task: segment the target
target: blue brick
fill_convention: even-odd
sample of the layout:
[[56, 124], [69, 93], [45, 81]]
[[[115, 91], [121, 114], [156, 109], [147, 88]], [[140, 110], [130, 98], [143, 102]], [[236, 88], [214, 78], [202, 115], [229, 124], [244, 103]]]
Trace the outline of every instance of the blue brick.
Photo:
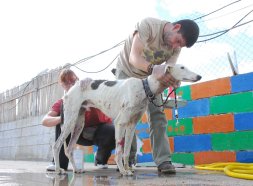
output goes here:
[[207, 151], [211, 150], [211, 135], [207, 134], [208, 135], [201, 135], [183, 136], [175, 136], [174, 139], [174, 151], [177, 152], [192, 152]]
[[237, 162], [246, 163], [253, 163], [253, 151], [239, 151], [241, 152], [237, 152], [236, 155], [236, 160]]
[[138, 163], [149, 162], [153, 162], [152, 154], [150, 153], [146, 153], [148, 154], [138, 155], [137, 156], [137, 161]]
[[138, 122], [136, 126], [136, 130], [141, 130], [149, 128], [149, 127], [148, 123], [144, 123]]
[[[209, 115], [209, 110], [210, 112], [209, 105], [209, 99], [208, 98], [197, 100], [192, 101], [188, 101], [185, 107], [178, 108], [178, 114], [179, 118], [186, 118], [200, 116], [204, 116]], [[175, 115], [174, 110], [173, 108], [173, 119], [175, 119]]]
[[97, 152], [98, 147], [95, 145], [93, 145], [93, 152]]
[[140, 139], [144, 139], [149, 138], [149, 132], [148, 134], [147, 129], [149, 129], [149, 125], [146, 123], [141, 123], [139, 122], [136, 127], [136, 129], [138, 132], [138, 136]]
[[251, 113], [245, 113], [235, 114], [234, 116], [234, 120], [235, 130], [239, 131], [244, 130], [253, 130], [253, 112], [249, 112]]
[[253, 73], [251, 72], [252, 73], [248, 73], [235, 76], [231, 77], [232, 94], [233, 93], [247, 91], [252, 91], [253, 89]]
[[140, 132], [137, 136], [141, 139], [144, 139], [149, 138], [149, 133], [142, 131], [144, 132]]

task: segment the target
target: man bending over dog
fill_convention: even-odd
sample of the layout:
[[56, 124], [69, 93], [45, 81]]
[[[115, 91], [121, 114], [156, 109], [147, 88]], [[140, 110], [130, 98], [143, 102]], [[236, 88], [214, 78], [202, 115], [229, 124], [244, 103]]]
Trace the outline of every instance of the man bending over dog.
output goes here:
[[[146, 18], [137, 23], [136, 27], [126, 40], [123, 48], [118, 58], [116, 69], [116, 75], [117, 79], [124, 79], [132, 77], [143, 79], [152, 73], [153, 67], [155, 65], [159, 65], [163, 63], [174, 65], [176, 62], [182, 47], [191, 47], [196, 42], [199, 35], [199, 27], [193, 20], [181, 20], [173, 23], [166, 21], [153, 18]], [[154, 106], [152, 103], [149, 103], [147, 112], [148, 114], [150, 129], [150, 136], [154, 161], [158, 167], [158, 172], [169, 173], [175, 173], [175, 168], [171, 163], [170, 151], [166, 129], [167, 123], [163, 108]], [[179, 83], [171, 75], [170, 78], [160, 78], [160, 82], [166, 87], [171, 86], [178, 87]], [[162, 105], [161, 96], [157, 96], [154, 102], [158, 105]], [[133, 138], [134, 141], [137, 138]]]
[[[91, 108], [90, 111], [86, 111], [84, 116], [85, 118], [85, 124], [84, 129], [79, 138], [77, 144], [85, 146], [96, 145], [98, 146], [98, 148], [95, 159], [95, 165], [99, 168], [107, 168], [107, 162], [111, 154], [111, 152], [115, 147], [115, 129], [113, 123], [112, 125], [112, 120], [105, 115], [99, 110], [95, 108]], [[61, 125], [63, 122], [63, 112], [62, 108], [63, 104], [63, 100], [61, 99], [54, 103], [51, 109], [45, 116], [42, 121], [42, 124], [47, 127], [56, 126], [55, 135], [55, 140], [57, 140], [60, 135], [61, 131]], [[60, 84], [66, 92], [73, 86], [78, 78], [72, 70], [68, 69], [61, 70], [59, 77], [59, 82]], [[60, 167], [67, 170], [69, 161], [64, 152], [64, 146], [62, 146], [59, 157], [60, 159]], [[54, 171], [55, 169], [54, 160], [47, 168], [48, 171]], [[67, 144], [70, 139], [70, 134], [67, 140]]]

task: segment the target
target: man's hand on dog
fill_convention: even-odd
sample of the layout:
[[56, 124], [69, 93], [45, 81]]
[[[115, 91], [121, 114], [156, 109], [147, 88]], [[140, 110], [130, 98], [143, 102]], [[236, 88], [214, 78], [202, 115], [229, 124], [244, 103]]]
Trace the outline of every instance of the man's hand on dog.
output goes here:
[[165, 73], [167, 74], [163, 74], [160, 79], [158, 79], [163, 86], [166, 87], [173, 86], [171, 87], [178, 88], [180, 84], [180, 81], [177, 80], [169, 73]]
[[167, 71], [166, 67], [168, 66], [166, 65], [155, 65], [153, 69], [153, 73], [157, 78], [157, 79], [161, 84], [164, 88], [166, 88], [170, 86], [175, 87], [173, 88], [177, 88], [179, 87], [181, 82], [177, 80], [168, 72]]

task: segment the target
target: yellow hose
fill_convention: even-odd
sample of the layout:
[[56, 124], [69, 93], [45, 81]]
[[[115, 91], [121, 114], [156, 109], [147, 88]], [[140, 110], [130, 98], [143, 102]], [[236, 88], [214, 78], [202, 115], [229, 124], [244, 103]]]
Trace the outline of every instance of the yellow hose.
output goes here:
[[242, 179], [246, 179], [253, 180], [253, 163], [234, 163], [229, 162], [225, 163], [216, 163], [199, 165], [193, 166], [197, 169], [204, 170], [212, 170], [223, 171], [229, 176]]

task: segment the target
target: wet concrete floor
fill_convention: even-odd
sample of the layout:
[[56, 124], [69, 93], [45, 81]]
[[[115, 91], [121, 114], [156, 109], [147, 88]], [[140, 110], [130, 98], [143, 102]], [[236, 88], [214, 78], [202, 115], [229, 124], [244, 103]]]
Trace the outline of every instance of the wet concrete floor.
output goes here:
[[68, 186], [70, 185], [75, 186], [91, 186], [95, 185], [98, 186], [102, 185], [106, 186], [108, 185], [119, 186], [160, 186], [164, 185], [179, 186], [183, 185], [192, 186], [234, 186], [253, 186], [253, 181], [234, 178], [227, 176], [222, 172], [198, 170], [189, 167], [185, 168], [176, 168], [177, 173], [174, 175], [170, 175], [158, 174], [156, 167], [136, 167], [135, 170], [134, 176], [130, 177], [122, 176], [116, 170], [116, 165], [109, 165], [109, 169], [100, 170], [93, 166], [93, 164], [85, 163], [84, 167], [86, 172], [82, 174], [74, 175], [71, 170], [67, 171], [66, 175], [59, 175], [45, 171], [48, 162], [22, 161], [0, 161], [0, 186]]

